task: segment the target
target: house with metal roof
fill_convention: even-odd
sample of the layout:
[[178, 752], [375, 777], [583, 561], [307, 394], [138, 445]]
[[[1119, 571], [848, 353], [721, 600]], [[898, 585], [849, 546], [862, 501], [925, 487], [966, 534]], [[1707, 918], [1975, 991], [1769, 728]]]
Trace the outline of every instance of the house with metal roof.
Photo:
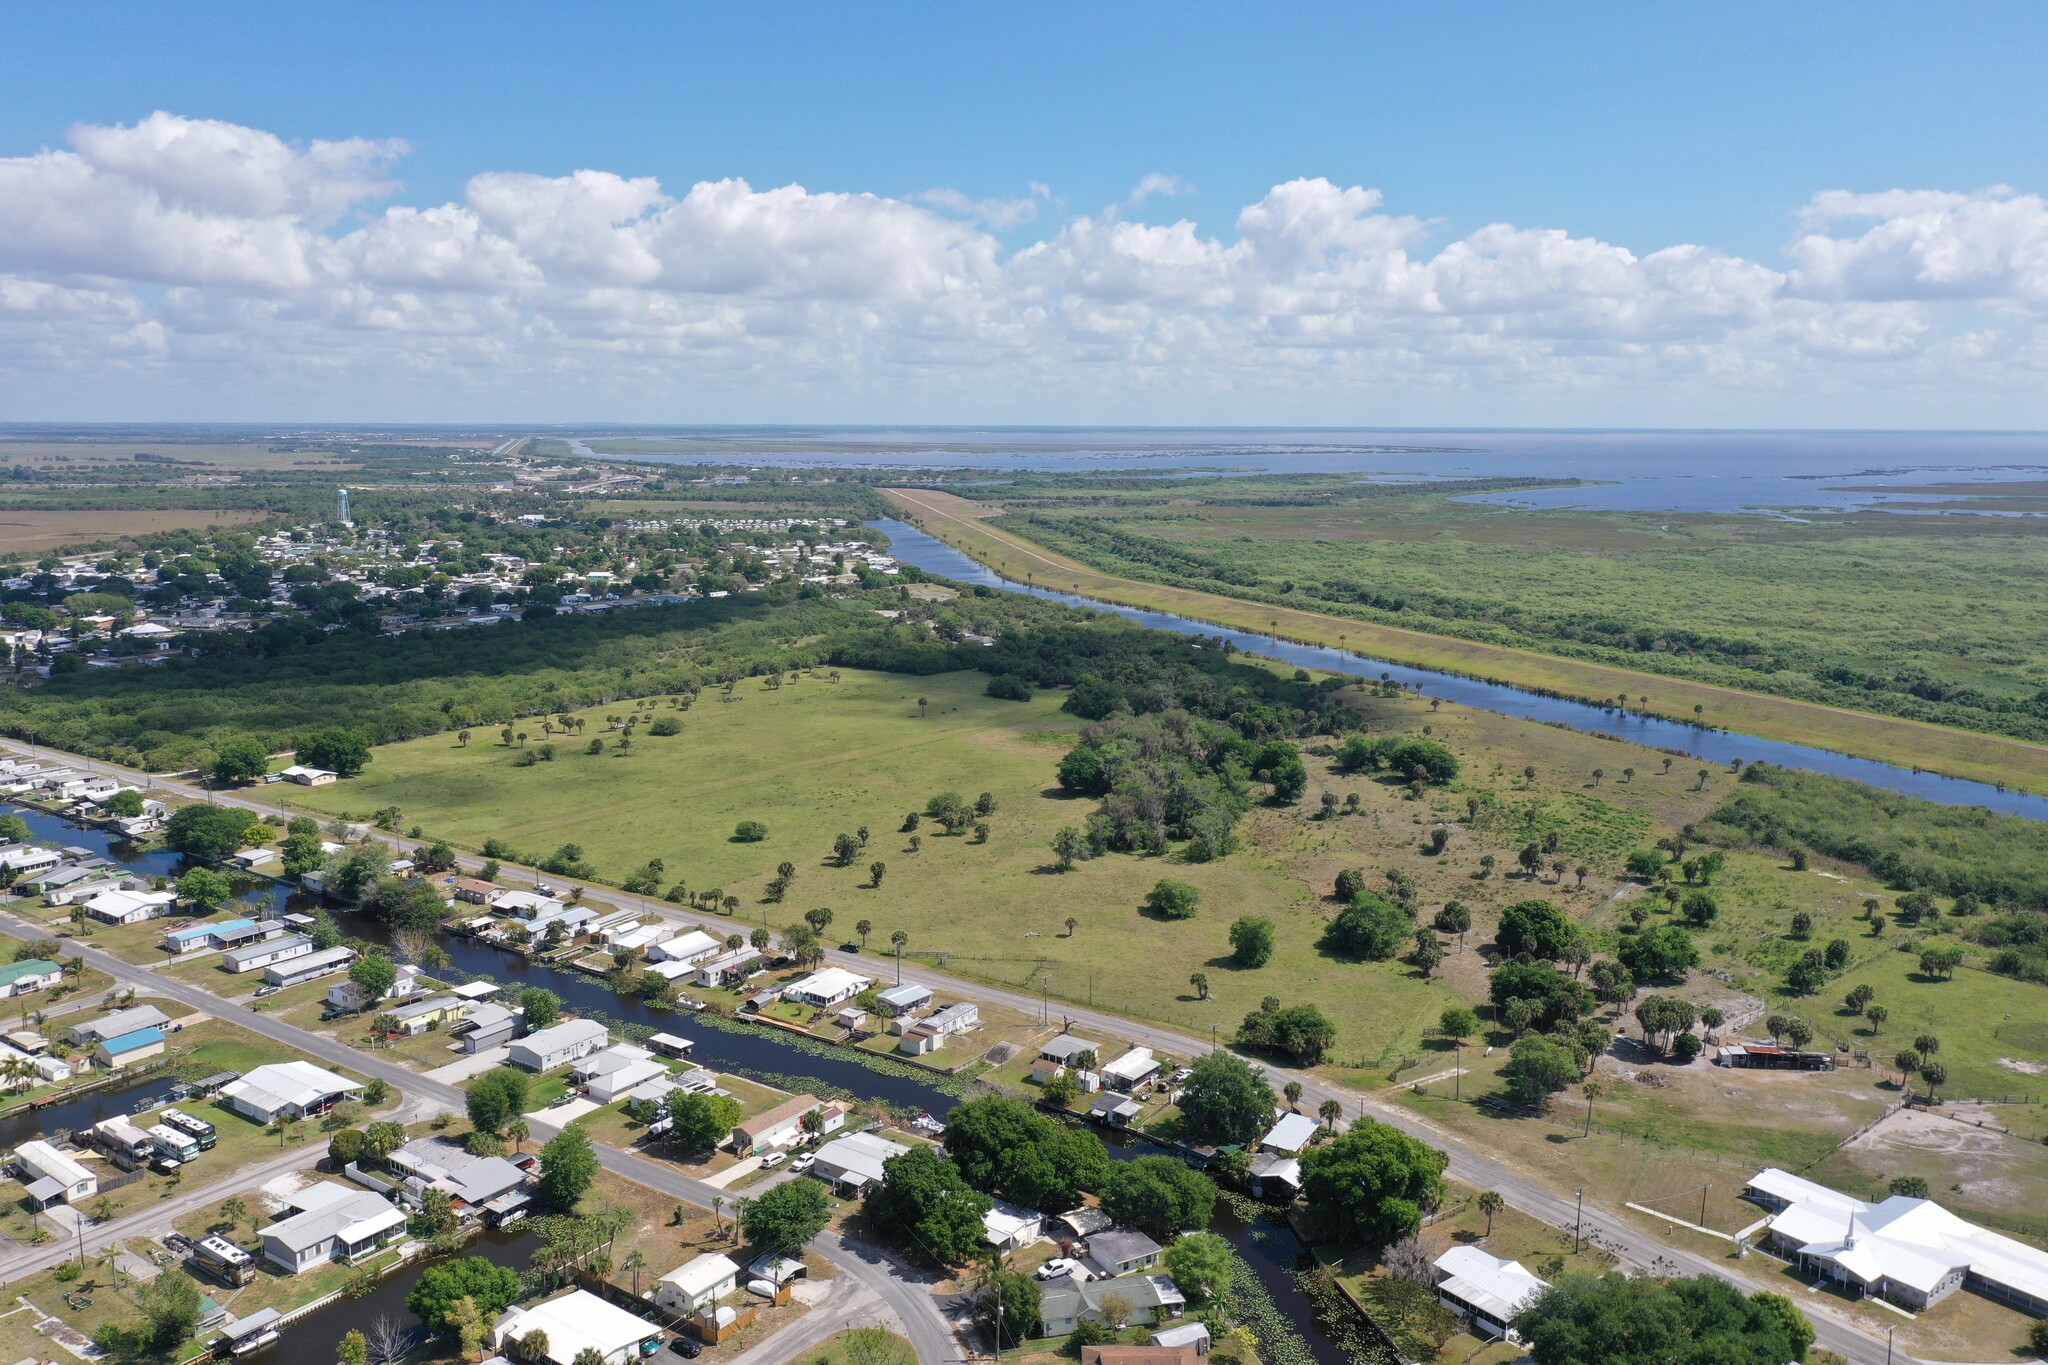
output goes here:
[[491, 1001], [473, 1003], [466, 1018], [457, 1025], [455, 1029], [462, 1052], [472, 1054], [488, 1051], [511, 1041], [517, 1031], [518, 1016], [512, 1009]]
[[1965, 1221], [1933, 1201], [1894, 1195], [1873, 1205], [1783, 1171], [1768, 1167], [1748, 1182], [1744, 1196], [1773, 1211], [1766, 1236], [1769, 1244], [1801, 1269], [1842, 1287], [1854, 1296], [1875, 1296], [1912, 1311], [1925, 1309], [1963, 1286], [2036, 1315], [2048, 1315], [2048, 1252]]
[[43, 1208], [54, 1202], [67, 1202], [90, 1197], [98, 1191], [97, 1178], [89, 1168], [46, 1141], [35, 1139], [20, 1145], [13, 1154], [13, 1163], [20, 1172], [31, 1196]]
[[0, 967], [0, 998], [29, 994], [61, 982], [63, 974], [62, 964], [48, 959], [34, 958], [17, 961]]
[[350, 1261], [402, 1239], [408, 1218], [405, 1212], [374, 1191], [354, 1189], [324, 1180], [302, 1188], [290, 1197], [288, 1215], [260, 1231], [265, 1257], [286, 1273], [302, 1273], [333, 1261]]
[[546, 1072], [574, 1062], [605, 1047], [609, 1041], [609, 1032], [603, 1024], [593, 1020], [576, 1019], [564, 1021], [513, 1042], [509, 1048], [507, 1060], [513, 1065], [537, 1072]]
[[811, 1172], [848, 1197], [858, 1196], [882, 1182], [884, 1162], [911, 1150], [908, 1146], [883, 1138], [876, 1134], [855, 1132], [836, 1139], [819, 1147]]
[[687, 1315], [700, 1313], [736, 1289], [740, 1266], [723, 1254], [703, 1253], [664, 1275], [656, 1284], [654, 1301], [670, 1311]]
[[1316, 1118], [1296, 1112], [1280, 1114], [1277, 1120], [1259, 1141], [1258, 1146], [1262, 1151], [1284, 1156], [1297, 1156], [1308, 1146], [1321, 1125]]
[[1433, 1263], [1437, 1277], [1436, 1289], [1441, 1303], [1458, 1314], [1469, 1317], [1489, 1335], [1502, 1336], [1516, 1315], [1546, 1287], [1548, 1283], [1528, 1272], [1519, 1262], [1496, 1258], [1475, 1246], [1454, 1245]]
[[148, 1027], [99, 1041], [94, 1050], [95, 1062], [108, 1069], [117, 1069], [161, 1054], [165, 1048], [165, 1035], [160, 1028]]
[[929, 987], [914, 983], [907, 983], [889, 988], [879, 992], [877, 998], [881, 1011], [890, 1015], [901, 1015], [928, 1005], [933, 1000], [933, 992]]
[[1099, 1059], [1101, 1045], [1076, 1035], [1064, 1033], [1041, 1045], [1039, 1057], [1061, 1066], [1069, 1065], [1075, 1057], [1088, 1052], [1096, 1053]]
[[115, 1037], [144, 1028], [161, 1027], [170, 1022], [168, 1016], [155, 1006], [143, 1005], [113, 1012], [96, 1019], [66, 1025], [64, 1032], [66, 1041], [76, 1046], [90, 1046], [110, 1037]]
[[141, 892], [115, 889], [100, 892], [86, 901], [82, 907], [87, 915], [101, 922], [116, 925], [138, 923], [160, 915], [176, 901], [175, 891]]
[[1137, 1228], [1117, 1227], [1093, 1234], [1087, 1238], [1086, 1261], [1097, 1273], [1106, 1277], [1122, 1276], [1157, 1265], [1163, 1253], [1162, 1246]]
[[365, 1088], [363, 1084], [305, 1062], [297, 1061], [259, 1066], [221, 1088], [222, 1098], [238, 1112], [267, 1125], [282, 1115], [294, 1119], [325, 1112], [338, 1102]]
[[315, 951], [312, 938], [305, 935], [288, 935], [252, 943], [223, 953], [221, 966], [230, 973], [242, 973], [260, 969], [295, 958], [311, 955]]
[[539, 1331], [547, 1342], [546, 1359], [556, 1365], [572, 1365], [586, 1350], [595, 1354], [604, 1365], [627, 1365], [658, 1346], [664, 1335], [659, 1325], [579, 1288], [559, 1298], [530, 1306], [509, 1308], [494, 1325], [490, 1338], [493, 1348], [504, 1351]]
[[1101, 1304], [1111, 1295], [1119, 1296], [1129, 1307], [1128, 1325], [1145, 1325], [1181, 1316], [1187, 1302], [1169, 1276], [1137, 1274], [1120, 1277], [1080, 1281], [1067, 1274], [1042, 1284], [1040, 1314], [1046, 1336], [1071, 1335], [1082, 1318], [1100, 1321]]
[[670, 1070], [649, 1050], [628, 1044], [614, 1044], [584, 1058], [575, 1064], [571, 1074], [588, 1097], [601, 1103], [609, 1103], [650, 1082], [667, 1076]]
[[346, 969], [355, 957], [354, 949], [338, 945], [332, 948], [320, 950], [282, 961], [264, 969], [264, 979], [267, 984], [284, 987], [300, 984]]

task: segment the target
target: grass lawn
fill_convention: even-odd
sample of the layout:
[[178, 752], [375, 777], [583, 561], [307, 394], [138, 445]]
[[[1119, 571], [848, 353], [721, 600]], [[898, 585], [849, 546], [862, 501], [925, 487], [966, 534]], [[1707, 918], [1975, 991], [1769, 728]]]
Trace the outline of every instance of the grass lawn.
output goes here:
[[1765, 738], [1782, 739], [2037, 791], [2048, 790], [2048, 748], [1884, 715], [1880, 716], [1511, 647], [1150, 582], [1098, 570], [1025, 539], [1013, 529], [992, 527], [983, 518], [988, 509], [953, 495], [922, 490], [885, 490], [886, 497], [920, 517], [923, 529], [1004, 573], [1121, 604], [1169, 611], [1257, 633], [1275, 630], [1289, 639], [1357, 650], [1371, 656], [1585, 698], [1652, 695], [1656, 714], [1690, 718], [1698, 705], [1709, 722]]
[[[800, 1356], [801, 1365], [855, 1365], [855, 1358], [848, 1350], [857, 1330], [871, 1331], [876, 1329], [849, 1329], [833, 1336], [804, 1352]], [[884, 1329], [888, 1350], [893, 1351], [893, 1355], [882, 1355], [880, 1365], [915, 1365], [916, 1360], [913, 1349], [907, 1340]], [[864, 1352], [860, 1359], [862, 1365], [871, 1365], [877, 1358]]]
[[[599, 1108], [579, 1121], [586, 1127], [594, 1141], [622, 1149], [633, 1149], [641, 1140], [646, 1125], [627, 1117], [624, 1100]], [[750, 1117], [771, 1108], [789, 1098], [784, 1092], [733, 1076], [720, 1076], [719, 1087], [743, 1104], [743, 1117]], [[692, 1154], [678, 1152], [670, 1144], [660, 1143], [647, 1149], [647, 1154], [673, 1160], [693, 1173], [714, 1171], [734, 1163], [730, 1153], [719, 1150], [705, 1162], [692, 1162], [684, 1159]]]

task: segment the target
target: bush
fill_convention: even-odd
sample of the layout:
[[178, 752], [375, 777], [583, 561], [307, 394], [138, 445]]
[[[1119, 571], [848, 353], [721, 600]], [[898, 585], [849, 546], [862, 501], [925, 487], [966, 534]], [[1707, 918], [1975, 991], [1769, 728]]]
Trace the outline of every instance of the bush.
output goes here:
[[1017, 676], [1005, 674], [992, 677], [985, 688], [986, 695], [993, 698], [1017, 701], [1028, 701], [1032, 699], [1033, 689], [1027, 680]]
[[753, 820], [743, 820], [736, 825], [733, 837], [735, 841], [752, 843], [764, 841], [768, 836], [768, 828], [761, 822]]
[[1187, 884], [1161, 878], [1144, 899], [1144, 909], [1161, 918], [1171, 920], [1184, 920], [1194, 917], [1200, 898], [1197, 889]]
[[1323, 937], [1326, 945], [1344, 954], [1369, 961], [1384, 961], [1392, 958], [1409, 938], [1410, 920], [1405, 912], [1376, 893], [1367, 891], [1361, 893], [1326, 929]]
[[1254, 969], [1267, 965], [1274, 951], [1275, 934], [1273, 922], [1262, 917], [1244, 916], [1231, 923], [1228, 933], [1233, 952], [1233, 960], [1241, 967]]
[[649, 734], [656, 737], [671, 737], [681, 733], [682, 725], [678, 718], [671, 716], [663, 716], [653, 721], [649, 727]]

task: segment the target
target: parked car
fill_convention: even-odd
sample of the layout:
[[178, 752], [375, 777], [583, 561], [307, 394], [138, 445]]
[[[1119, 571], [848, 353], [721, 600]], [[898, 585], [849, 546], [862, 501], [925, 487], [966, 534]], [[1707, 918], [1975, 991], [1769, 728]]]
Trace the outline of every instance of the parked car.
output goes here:
[[680, 1357], [687, 1359], [695, 1359], [701, 1354], [702, 1348], [701, 1344], [694, 1339], [686, 1336], [678, 1336], [671, 1342], [671, 1350]]
[[1035, 1276], [1038, 1280], [1048, 1281], [1064, 1275], [1077, 1274], [1081, 1269], [1079, 1261], [1065, 1257], [1058, 1257], [1047, 1261], [1036, 1270]]
[[267, 984], [256, 989], [254, 993], [254, 998], [264, 998], [279, 992], [283, 987], [273, 984]]
[[839, 950], [844, 953], [857, 955], [861, 953], [862, 949], [859, 943], [854, 941], [849, 941], [839, 945]]
[[784, 1163], [788, 1158], [785, 1152], [776, 1151], [768, 1154], [761, 1160], [761, 1169], [772, 1169]]
[[817, 1157], [816, 1152], [806, 1151], [797, 1156], [791, 1163], [791, 1171], [797, 1173], [802, 1173], [809, 1170], [816, 1163]]

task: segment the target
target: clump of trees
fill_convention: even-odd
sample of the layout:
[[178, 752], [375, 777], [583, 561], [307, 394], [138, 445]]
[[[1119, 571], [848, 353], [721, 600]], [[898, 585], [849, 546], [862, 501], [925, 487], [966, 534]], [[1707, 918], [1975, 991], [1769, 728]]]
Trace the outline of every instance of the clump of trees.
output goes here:
[[1348, 737], [1336, 752], [1336, 766], [1342, 772], [1390, 772], [1406, 780], [1440, 786], [1455, 780], [1460, 770], [1459, 762], [1449, 749], [1434, 740], [1390, 736], [1372, 737], [1360, 734]]
[[1715, 1365], [1775, 1365], [1804, 1360], [1816, 1333], [1793, 1302], [1769, 1291], [1747, 1295], [1722, 1280], [1704, 1276], [1663, 1280], [1610, 1273], [1597, 1277], [1569, 1273], [1552, 1282], [1516, 1317], [1515, 1324], [1537, 1365], [1665, 1365], [1669, 1362], [1711, 1362]]
[[1309, 1149], [1302, 1158], [1303, 1191], [1311, 1213], [1333, 1238], [1369, 1245], [1385, 1245], [1415, 1235], [1425, 1214], [1442, 1204], [1447, 1155], [1388, 1125], [1363, 1118], [1331, 1141]]
[[1257, 1009], [1247, 1014], [1237, 1030], [1236, 1041], [1241, 1045], [1277, 1054], [1301, 1066], [1319, 1065], [1336, 1041], [1336, 1027], [1314, 1003], [1283, 1007], [1277, 997], [1267, 997]]

